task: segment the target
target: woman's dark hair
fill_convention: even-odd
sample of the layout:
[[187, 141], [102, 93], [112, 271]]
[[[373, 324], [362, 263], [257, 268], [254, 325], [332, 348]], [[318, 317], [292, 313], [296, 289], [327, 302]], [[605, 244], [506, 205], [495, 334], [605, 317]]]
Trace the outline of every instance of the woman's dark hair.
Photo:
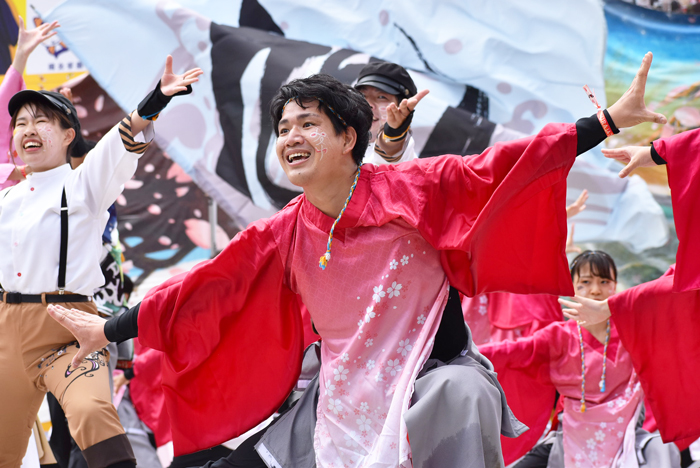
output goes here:
[[82, 135], [77, 135], [76, 138], [78, 140], [75, 144], [72, 149], [72, 153], [68, 153], [70, 157], [78, 158], [83, 157], [96, 146], [97, 142], [90, 140], [85, 139]]
[[583, 266], [589, 265], [590, 273], [595, 276], [617, 282], [617, 269], [614, 261], [610, 255], [602, 251], [594, 251], [586, 250], [577, 256], [571, 263], [571, 277], [573, 281], [576, 275], [580, 276], [580, 272]]
[[337, 135], [345, 131], [347, 126], [354, 128], [357, 134], [357, 140], [352, 152], [353, 161], [358, 165], [362, 163], [370, 138], [370, 130], [373, 117], [371, 108], [362, 94], [350, 86], [346, 85], [329, 75], [325, 74], [317, 74], [307, 78], [295, 80], [281, 87], [272, 100], [270, 107], [270, 113], [275, 133], [279, 137], [278, 126], [286, 103], [291, 100], [304, 109], [312, 101], [318, 101], [320, 110], [330, 119]]
[[[40, 110], [49, 120], [57, 122], [65, 130], [70, 129], [74, 129], [72, 122], [69, 119], [67, 115], [55, 107], [38, 100], [29, 102], [26, 104], [32, 117], [35, 118], [37, 114]], [[67, 163], [69, 160], [69, 155], [71, 155], [74, 147], [81, 136], [77, 132], [71, 143], [68, 147], [66, 155]], [[14, 130], [18, 114], [24, 106], [22, 106], [12, 115], [10, 124], [11, 130]]]

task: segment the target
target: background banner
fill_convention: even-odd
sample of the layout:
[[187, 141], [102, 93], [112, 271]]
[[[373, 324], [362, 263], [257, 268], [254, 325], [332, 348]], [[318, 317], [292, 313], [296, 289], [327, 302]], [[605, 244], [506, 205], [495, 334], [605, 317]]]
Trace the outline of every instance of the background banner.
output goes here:
[[[608, 27], [608, 41], [605, 68], [606, 93], [609, 100], [615, 101], [624, 91], [637, 70], [637, 57], [649, 51], [654, 51], [654, 62], [647, 86], [647, 102], [658, 111], [670, 118], [666, 126], [647, 124], [638, 126], [611, 139], [610, 145], [645, 145], [656, 139], [700, 126], [700, 15], [670, 14], [651, 10], [617, 0], [608, 0], [605, 5], [605, 14]], [[665, 168], [647, 168], [640, 172], [646, 180], [658, 184], [667, 185]]]
[[[82, 63], [67, 47], [59, 37], [53, 37], [39, 46], [29, 58], [24, 76], [28, 89], [52, 89], [69, 79], [87, 71], [86, 67]], [[33, 0], [29, 2], [25, 0], [0, 0], [0, 78], [11, 64], [17, 40], [17, 36], [19, 16], [23, 17], [27, 28], [32, 29], [42, 23], [38, 11], [47, 11], [59, 4], [61, 0]]]
[[[299, 191], [288, 182], [277, 165], [266, 104], [279, 84], [323, 70], [349, 83], [371, 57], [395, 61], [409, 68], [419, 88], [432, 90], [417, 109], [413, 125], [417, 149], [422, 157], [443, 153], [472, 154], [495, 142], [535, 132], [549, 121], [574, 121], [595, 111], [581, 88], [585, 83], [597, 90], [599, 98], [604, 100], [603, 64], [606, 34], [602, 5], [595, 0], [575, 2], [547, 1], [524, 5], [513, 0], [495, 5], [477, 1], [444, 1], [436, 5], [415, 1], [357, 1], [349, 14], [346, 2], [325, 2], [322, 6], [277, 0], [209, 1], [146, 1], [94, 2], [87, 0], [68, 0], [44, 15], [46, 20], [58, 19], [63, 26], [58, 34], [123, 110], [132, 109], [159, 79], [166, 54], [172, 54], [180, 70], [199, 65], [206, 73], [193, 95], [177, 100], [163, 113], [157, 124], [159, 145], [241, 226], [275, 211]], [[586, 187], [591, 194], [587, 210], [576, 219], [576, 240], [622, 241], [635, 250], [663, 245], [669, 236], [664, 214], [641, 179], [618, 180], [615, 168], [596, 151], [580, 157], [569, 179], [571, 202]]]

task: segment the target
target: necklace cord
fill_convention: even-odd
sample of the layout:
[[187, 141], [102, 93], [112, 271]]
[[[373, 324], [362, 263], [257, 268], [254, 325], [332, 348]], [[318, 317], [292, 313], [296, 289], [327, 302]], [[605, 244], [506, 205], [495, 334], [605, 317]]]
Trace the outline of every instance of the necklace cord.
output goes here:
[[343, 207], [338, 216], [335, 220], [331, 228], [328, 239], [326, 252], [320, 258], [319, 263], [319, 267], [324, 271], [331, 257], [331, 247], [335, 228], [338, 223], [342, 217], [347, 207], [350, 202], [353, 195], [358, 182], [361, 171], [361, 167], [358, 167], [355, 177], [348, 196], [345, 202]]
[[[581, 383], [581, 407], [580, 412], [583, 413], [586, 411], [585, 393], [585, 360], [584, 345], [582, 335], [581, 327], [579, 323], [577, 323], [580, 347], [581, 359], [581, 376], [582, 374]], [[606, 388], [606, 371], [607, 353], [610, 336], [610, 320], [608, 317], [606, 329], [606, 336], [604, 345], [603, 362], [603, 368], [601, 378], [599, 385], [600, 391], [604, 393]]]

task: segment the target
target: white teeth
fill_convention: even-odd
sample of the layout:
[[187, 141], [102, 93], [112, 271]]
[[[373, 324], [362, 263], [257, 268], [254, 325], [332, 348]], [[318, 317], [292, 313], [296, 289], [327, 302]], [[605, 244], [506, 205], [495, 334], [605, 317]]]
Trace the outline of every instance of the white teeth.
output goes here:
[[310, 153], [295, 153], [288, 155], [287, 159], [290, 163], [297, 159], [306, 158], [310, 157]]
[[40, 147], [41, 145], [40, 143], [36, 142], [29, 142], [24, 145], [25, 150], [26, 148], [35, 147]]

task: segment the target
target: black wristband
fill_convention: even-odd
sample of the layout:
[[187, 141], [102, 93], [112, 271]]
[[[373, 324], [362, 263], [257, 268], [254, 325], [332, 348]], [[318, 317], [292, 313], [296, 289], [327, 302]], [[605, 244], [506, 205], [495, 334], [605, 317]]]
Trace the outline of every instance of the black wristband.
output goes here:
[[406, 135], [409, 128], [411, 124], [414, 111], [411, 111], [399, 128], [394, 128], [385, 123], [384, 128], [384, 136], [391, 140], [396, 140], [400, 139]]
[[607, 109], [604, 109], [603, 112], [606, 119], [611, 130], [612, 130], [613, 134], [618, 134], [620, 131], [616, 126], [609, 113]]
[[188, 85], [186, 91], [181, 91], [172, 96], [165, 96], [160, 89], [161, 83], [160, 79], [154, 90], [149, 93], [138, 105], [137, 110], [139, 116], [146, 120], [155, 121], [158, 117], [159, 113], [165, 108], [173, 97], [183, 95], [189, 94], [193, 91], [191, 85]]
[[134, 378], [134, 369], [132, 366], [131, 368], [125, 369], [123, 373], [125, 378], [128, 380], [130, 380]]
[[668, 163], [659, 155], [654, 146], [653, 142], [652, 141], [651, 148], [651, 156], [653, 161], [658, 165], [664, 165]]

